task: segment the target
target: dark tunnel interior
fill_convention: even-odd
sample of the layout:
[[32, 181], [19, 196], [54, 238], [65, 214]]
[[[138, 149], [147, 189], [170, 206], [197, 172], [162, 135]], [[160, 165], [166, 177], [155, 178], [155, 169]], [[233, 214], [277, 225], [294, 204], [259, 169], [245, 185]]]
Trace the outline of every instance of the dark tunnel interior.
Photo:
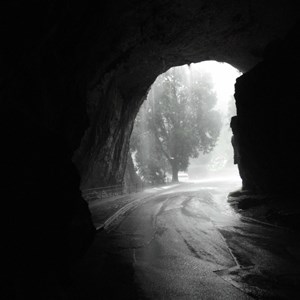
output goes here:
[[299, 153], [300, 142], [298, 102], [299, 98], [299, 13], [295, 1], [221, 0], [204, 1], [188, 0], [102, 1], [97, 3], [86, 1], [27, 1], [13, 0], [0, 3], [1, 45], [0, 49], [1, 145], [2, 195], [2, 249], [4, 264], [1, 274], [1, 280], [4, 286], [4, 299], [82, 299], [69, 289], [69, 275], [73, 265], [81, 261], [97, 234], [87, 202], [82, 197], [82, 190], [121, 184], [125, 173], [130, 136], [137, 113], [156, 77], [172, 67], [209, 60], [227, 62], [244, 73], [235, 83], [235, 96], [237, 115], [232, 119], [231, 126], [235, 141], [235, 150], [239, 155], [238, 166], [245, 194], [270, 195], [293, 213], [284, 220], [295, 231], [299, 222], [299, 206], [298, 175], [300, 166]]

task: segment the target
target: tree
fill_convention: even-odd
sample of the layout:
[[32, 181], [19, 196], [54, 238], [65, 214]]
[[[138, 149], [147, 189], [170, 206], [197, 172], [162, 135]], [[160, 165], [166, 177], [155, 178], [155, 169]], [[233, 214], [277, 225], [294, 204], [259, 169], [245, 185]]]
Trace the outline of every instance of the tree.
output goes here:
[[[153, 159], [163, 166], [162, 161], [168, 162], [172, 170], [172, 182], [178, 182], [178, 172], [186, 170], [189, 164], [189, 158], [198, 156], [199, 152], [208, 153], [214, 148], [220, 132], [221, 122], [219, 113], [213, 109], [217, 99], [216, 95], [213, 91], [212, 81], [208, 74], [193, 72], [187, 67], [181, 67], [173, 68], [158, 77], [150, 90], [147, 98], [140, 111], [135, 127], [139, 127], [136, 131], [145, 131], [150, 140], [149, 147], [154, 148], [152, 153]], [[137, 163], [141, 166], [143, 163], [138, 156], [141, 149], [137, 146]]]
[[152, 133], [146, 125], [147, 121], [146, 122], [147, 115], [146, 106], [143, 105], [141, 108], [139, 113], [136, 118], [135, 123], [131, 137], [130, 144], [130, 154], [133, 159], [135, 163], [136, 170], [138, 174], [144, 182], [154, 185], [160, 184], [165, 182], [166, 178], [166, 172], [168, 169], [168, 163], [164, 156], [160, 155], [160, 151]]

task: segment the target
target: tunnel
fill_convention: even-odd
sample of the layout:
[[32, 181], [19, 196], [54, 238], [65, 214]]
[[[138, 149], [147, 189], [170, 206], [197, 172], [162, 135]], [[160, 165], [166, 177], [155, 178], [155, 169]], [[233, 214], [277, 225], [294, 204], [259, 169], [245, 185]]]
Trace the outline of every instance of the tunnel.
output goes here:
[[136, 114], [155, 78], [171, 67], [210, 60], [229, 63], [244, 73], [236, 80], [235, 91], [237, 115], [231, 123], [239, 158], [239, 168], [244, 190], [259, 194], [274, 194], [284, 198], [284, 204], [298, 206], [299, 140], [299, 120], [297, 106], [299, 98], [298, 78], [299, 60], [299, 13], [295, 1], [221, 0], [205, 1], [188, 0], [138, 1], [102, 1], [97, 4], [86, 1], [14, 1], [2, 2], [0, 11], [1, 37], [1, 125], [2, 215], [2, 243], [5, 265], [1, 275], [5, 287], [6, 299], [24, 299], [23, 295], [44, 295], [46, 299], [54, 299], [59, 292], [58, 282], [64, 281], [71, 264], [82, 257], [94, 238], [95, 231], [87, 205], [81, 195], [81, 190], [121, 183], [124, 177], [130, 136]]

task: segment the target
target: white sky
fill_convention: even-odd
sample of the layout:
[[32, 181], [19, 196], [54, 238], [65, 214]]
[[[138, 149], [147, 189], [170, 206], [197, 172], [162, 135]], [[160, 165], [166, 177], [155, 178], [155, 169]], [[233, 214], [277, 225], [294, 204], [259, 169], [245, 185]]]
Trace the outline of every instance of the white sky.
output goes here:
[[234, 93], [234, 85], [237, 77], [243, 75], [239, 71], [230, 65], [226, 63], [221, 63], [214, 61], [206, 61], [199, 63], [195, 64], [191, 64], [191, 68], [196, 68], [200, 70], [203, 70], [211, 74], [214, 82], [216, 92], [218, 97], [218, 101], [216, 105], [216, 109], [221, 111], [226, 112], [228, 105], [228, 101]]
[[[215, 90], [217, 94], [218, 99], [215, 108], [217, 110], [223, 115], [225, 123], [222, 129], [216, 146], [211, 153], [211, 160], [206, 167], [209, 169], [214, 166], [216, 172], [222, 170], [222, 162], [228, 161], [233, 158], [233, 150], [231, 144], [231, 137], [232, 133], [229, 129], [228, 111], [229, 105], [229, 101], [234, 101], [233, 97], [236, 78], [243, 74], [230, 65], [226, 63], [221, 63], [214, 61], [206, 61], [199, 63], [195, 64], [191, 64], [190, 68], [194, 68], [200, 72], [203, 71], [210, 74], [213, 80]], [[190, 159], [190, 168], [198, 165], [198, 159]], [[234, 168], [230, 171], [237, 173], [234, 175], [238, 176], [238, 172], [236, 166], [231, 166]], [[214, 161], [219, 164], [215, 165]]]

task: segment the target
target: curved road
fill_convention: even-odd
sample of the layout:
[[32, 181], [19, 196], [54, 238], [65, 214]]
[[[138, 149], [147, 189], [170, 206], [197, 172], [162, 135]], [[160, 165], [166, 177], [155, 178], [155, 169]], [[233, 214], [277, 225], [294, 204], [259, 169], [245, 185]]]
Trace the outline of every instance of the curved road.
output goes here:
[[208, 181], [196, 183], [186, 183], [141, 202], [141, 204], [118, 218], [104, 231], [98, 234], [94, 245], [87, 256], [86, 261], [78, 268], [76, 278], [81, 285], [79, 293], [83, 299], [239, 299], [297, 299], [299, 278], [299, 258], [295, 253], [298, 246], [296, 238], [292, 232], [242, 217], [231, 210], [226, 201], [226, 194], [238, 187], [238, 182]]

